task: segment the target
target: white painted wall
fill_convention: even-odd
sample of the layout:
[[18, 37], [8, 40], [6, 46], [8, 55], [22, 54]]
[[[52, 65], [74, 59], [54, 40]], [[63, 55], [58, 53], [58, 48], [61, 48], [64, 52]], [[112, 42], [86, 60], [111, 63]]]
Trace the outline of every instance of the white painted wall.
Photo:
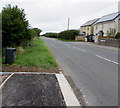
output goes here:
[[[117, 24], [118, 26], [117, 20], [116, 22], [117, 19], [114, 21], [105, 22], [94, 25], [94, 34], [95, 36], [97, 32], [98, 33], [101, 29], [104, 33], [104, 36], [107, 36], [108, 33], [107, 32], [111, 30], [109, 29], [117, 29]], [[117, 30], [116, 31], [117, 33]]]
[[115, 23], [116, 27], [116, 32], [120, 32], [120, 14], [118, 18], [117, 18]]

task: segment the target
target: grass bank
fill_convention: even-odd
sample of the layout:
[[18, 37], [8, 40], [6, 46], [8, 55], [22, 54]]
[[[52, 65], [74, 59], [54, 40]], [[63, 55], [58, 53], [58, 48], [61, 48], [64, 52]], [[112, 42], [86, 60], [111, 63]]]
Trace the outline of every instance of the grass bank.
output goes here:
[[25, 49], [23, 53], [19, 55], [18, 54], [14, 64], [16, 65], [25, 66], [40, 66], [42, 68], [52, 68], [57, 66], [57, 64], [55, 60], [47, 46], [43, 40], [39, 38], [38, 38], [34, 40], [32, 46], [29, 47]]
[[[56, 61], [52, 55], [49, 49], [43, 40], [39, 38], [36, 38], [31, 45], [31, 46], [28, 47], [24, 49], [24, 52], [20, 54], [17, 54], [17, 56], [13, 65], [11, 66], [15, 66], [30, 67], [38, 67], [48, 69], [52, 68], [57, 67], [57, 65]], [[9, 66], [7, 65], [3, 64], [3, 66]]]

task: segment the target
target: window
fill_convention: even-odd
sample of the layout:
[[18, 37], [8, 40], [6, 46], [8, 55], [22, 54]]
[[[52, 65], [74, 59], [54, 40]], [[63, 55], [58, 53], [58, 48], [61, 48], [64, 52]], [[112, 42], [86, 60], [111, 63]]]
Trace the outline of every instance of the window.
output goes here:
[[98, 27], [96, 24], [96, 31]]
[[104, 27], [104, 23], [102, 26], [102, 30]]

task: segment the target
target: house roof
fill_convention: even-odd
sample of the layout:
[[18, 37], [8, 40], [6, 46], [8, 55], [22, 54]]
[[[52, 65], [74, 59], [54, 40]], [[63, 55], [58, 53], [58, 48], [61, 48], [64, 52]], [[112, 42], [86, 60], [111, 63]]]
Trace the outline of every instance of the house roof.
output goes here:
[[109, 14], [102, 17], [94, 24], [96, 24], [104, 22], [111, 21], [115, 20], [120, 14], [120, 12], [116, 12], [116, 13]]
[[85, 26], [89, 26], [95, 23], [95, 22], [99, 20], [99, 18], [98, 18], [96, 19], [95, 19], [88, 21], [81, 26], [82, 27], [83, 26], [84, 27]]

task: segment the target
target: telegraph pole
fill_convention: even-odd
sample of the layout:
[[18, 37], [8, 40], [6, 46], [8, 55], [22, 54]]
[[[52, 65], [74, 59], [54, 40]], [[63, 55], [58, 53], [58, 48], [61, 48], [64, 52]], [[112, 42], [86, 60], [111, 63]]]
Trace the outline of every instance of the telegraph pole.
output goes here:
[[69, 30], [69, 26], [70, 18], [68, 18], [68, 21], [67, 30]]

